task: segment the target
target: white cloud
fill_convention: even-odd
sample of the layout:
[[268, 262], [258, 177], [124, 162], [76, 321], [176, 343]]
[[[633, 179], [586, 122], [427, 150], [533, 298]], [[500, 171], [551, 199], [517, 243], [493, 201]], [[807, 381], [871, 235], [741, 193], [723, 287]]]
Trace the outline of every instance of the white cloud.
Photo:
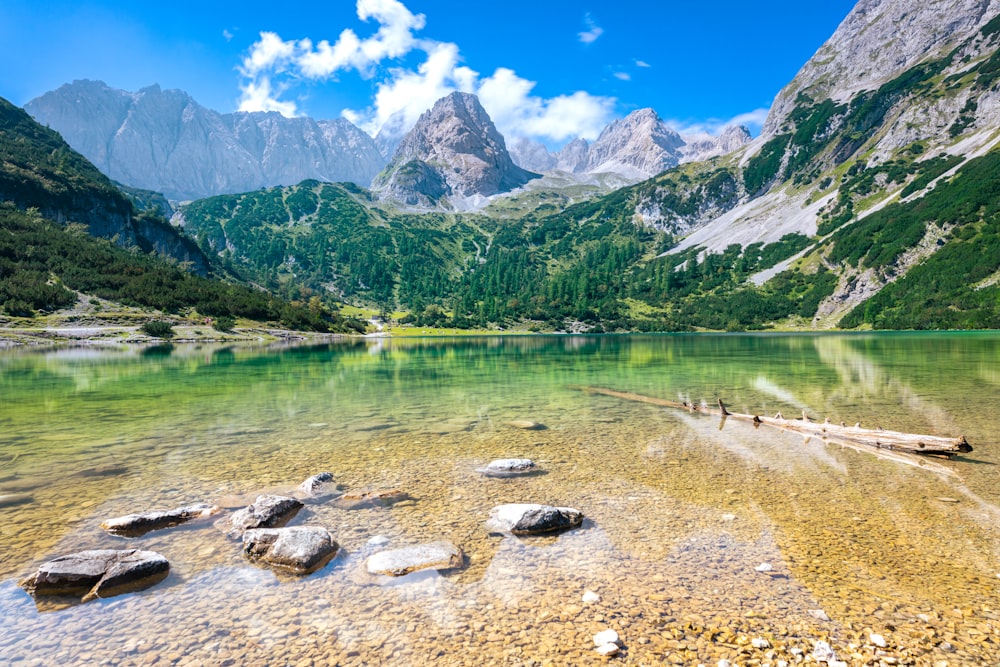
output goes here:
[[589, 29], [578, 33], [578, 38], [581, 43], [588, 44], [592, 43], [598, 39], [604, 32], [602, 28], [596, 24], [589, 13], [587, 13], [584, 18], [584, 22]]
[[224, 39], [228, 42], [232, 40], [235, 34], [228, 29], [224, 29], [222, 33]]
[[623, 81], [630, 81], [632, 76], [628, 73], [619, 71], [620, 72], [614, 72], [613, 75], [616, 78]]
[[634, 61], [635, 65], [641, 68], [650, 68], [651, 66], [649, 63], [642, 60], [636, 60]]
[[243, 94], [239, 108], [240, 111], [254, 112], [261, 111], [276, 111], [285, 116], [292, 117], [297, 115], [297, 106], [293, 101], [279, 101], [280, 92], [273, 90], [270, 78], [266, 76], [259, 76], [253, 81], [249, 82], [242, 88]]
[[349, 111], [345, 115], [350, 119], [351, 115], [361, 120], [359, 127], [374, 135], [391, 118], [397, 114], [402, 117], [401, 127], [408, 129], [417, 121], [419, 115], [431, 107], [434, 102], [454, 91], [475, 92], [475, 80], [479, 75], [467, 67], [459, 66], [458, 46], [450, 43], [436, 43], [431, 46], [426, 59], [415, 72], [402, 69], [391, 70], [389, 79], [378, 84], [372, 109], [364, 111]]
[[[364, 21], [372, 19], [380, 26], [372, 36], [361, 37], [351, 29], [344, 29], [334, 43], [324, 40], [315, 43], [309, 38], [285, 41], [274, 32], [264, 32], [245, 57], [240, 70], [244, 77], [240, 109], [246, 111], [271, 110], [294, 116], [298, 111], [296, 103], [280, 97], [305, 80], [328, 80], [341, 71], [354, 70], [365, 78], [377, 78], [376, 89], [371, 106], [365, 109], [344, 109], [341, 115], [373, 135], [388, 124], [396, 131], [407, 131], [435, 101], [454, 91], [475, 92], [499, 129], [509, 139], [525, 136], [543, 140], [559, 141], [579, 136], [593, 140], [614, 116], [616, 100], [580, 91], [547, 99], [530, 94], [536, 84], [501, 66], [486, 78], [463, 64], [457, 44], [419, 38], [414, 34], [425, 26], [425, 16], [411, 13], [399, 0], [357, 0], [357, 16]], [[385, 65], [414, 52], [426, 55], [416, 70]], [[603, 32], [586, 16], [592, 41]]]
[[244, 58], [241, 70], [244, 75], [251, 78], [268, 71], [283, 71], [296, 54], [296, 45], [292, 42], [285, 42], [274, 32], [261, 32], [259, 41], [253, 44], [248, 55]]
[[729, 119], [712, 119], [696, 122], [666, 121], [671, 128], [684, 135], [706, 135], [716, 136], [726, 128], [732, 126], [745, 126], [749, 128], [752, 134], [757, 135], [766, 119], [769, 109], [759, 108], [752, 111], [739, 114]]
[[613, 117], [615, 100], [611, 98], [594, 96], [582, 91], [547, 99], [530, 95], [536, 83], [517, 76], [514, 71], [506, 68], [498, 68], [492, 76], [482, 80], [476, 91], [483, 105], [499, 129], [508, 139], [527, 136], [561, 141], [579, 136], [593, 140]]

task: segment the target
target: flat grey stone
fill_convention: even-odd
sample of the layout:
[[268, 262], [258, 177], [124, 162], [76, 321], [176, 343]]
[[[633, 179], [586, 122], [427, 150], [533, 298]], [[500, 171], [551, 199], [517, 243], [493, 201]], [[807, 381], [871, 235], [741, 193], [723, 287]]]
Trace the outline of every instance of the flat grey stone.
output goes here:
[[424, 569], [435, 569], [440, 570], [457, 568], [462, 565], [464, 558], [462, 551], [450, 542], [441, 541], [396, 549], [382, 551], [374, 554], [367, 559], [367, 569], [370, 574], [378, 575], [401, 576]]
[[82, 600], [86, 602], [97, 597], [109, 597], [123, 593], [148, 588], [165, 578], [169, 572], [169, 563], [163, 556], [155, 552], [134, 549], [122, 550], [98, 550], [84, 551], [60, 557], [43, 563], [34, 574], [19, 583], [31, 595], [82, 595]]
[[137, 537], [154, 530], [167, 528], [182, 524], [194, 519], [209, 517], [221, 511], [218, 506], [201, 503], [167, 510], [158, 510], [147, 512], [127, 515], [106, 520], [100, 524], [102, 528], [111, 534], [130, 537]]
[[538, 471], [536, 464], [531, 459], [521, 458], [515, 458], [511, 459], [500, 459], [492, 461], [484, 467], [475, 471], [489, 477], [510, 477], [530, 474]]

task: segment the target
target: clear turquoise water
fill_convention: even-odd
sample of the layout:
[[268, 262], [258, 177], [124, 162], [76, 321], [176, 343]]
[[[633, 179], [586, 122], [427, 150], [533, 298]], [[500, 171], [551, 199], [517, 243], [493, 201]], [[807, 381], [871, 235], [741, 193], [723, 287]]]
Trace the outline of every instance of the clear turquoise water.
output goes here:
[[[623, 634], [625, 664], [679, 664], [755, 658], [740, 638], [768, 637], [780, 658], [823, 637], [846, 659], [864, 648], [868, 631], [882, 633], [897, 654], [958, 664], [988, 664], [997, 654], [1000, 491], [995, 424], [1000, 405], [1000, 334], [706, 335], [375, 340], [283, 349], [188, 347], [3, 352], [0, 358], [0, 495], [20, 494], [31, 499], [5, 508], [0, 533], [0, 653], [16, 664], [501, 664], [510, 663], [601, 664], [589, 636], [607, 626]], [[294, 522], [327, 526], [344, 548], [341, 557], [310, 577], [290, 579], [251, 565], [211, 522], [127, 540], [103, 534], [101, 520], [131, 512], [204, 501], [237, 508], [263, 491], [289, 491], [309, 475], [329, 469], [347, 490], [403, 488], [414, 500], [393, 506], [350, 511], [328, 504], [310, 506]], [[668, 398], [711, 402], [721, 396], [735, 411], [810, 415], [907, 431], [966, 436], [976, 449], [968, 456], [919, 468], [803, 437], [640, 404], [578, 391], [588, 384]], [[74, 550], [133, 546], [157, 550], [173, 564], [170, 578], [148, 591], [76, 606], [32, 601], [16, 584], [42, 561]], [[369, 537], [386, 535], [394, 546], [448, 538], [469, 556], [464, 570], [385, 583], [364, 573]], [[574, 506], [589, 517], [583, 528], [557, 537], [526, 539], [488, 537], [482, 525], [493, 505], [528, 501]], [[531, 456], [547, 474], [519, 480], [484, 480], [474, 470], [495, 457]], [[508, 425], [519, 418], [543, 422], [546, 430], [524, 431]], [[597, 604], [580, 601], [587, 589], [601, 594]], [[829, 622], [809, 613], [823, 608]]]

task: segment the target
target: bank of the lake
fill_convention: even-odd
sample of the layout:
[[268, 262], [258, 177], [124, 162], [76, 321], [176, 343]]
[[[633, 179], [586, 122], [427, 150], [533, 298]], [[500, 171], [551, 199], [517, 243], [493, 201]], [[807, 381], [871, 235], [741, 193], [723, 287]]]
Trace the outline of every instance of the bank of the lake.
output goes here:
[[[0, 351], [0, 493], [29, 499], [7, 507], [0, 534], [0, 612], [6, 623], [0, 651], [15, 664], [605, 664], [591, 637], [609, 627], [622, 638], [618, 664], [793, 664], [827, 645], [847, 664], [990, 665], [998, 653], [1000, 475], [994, 416], [1000, 408], [1000, 334], [919, 334], [536, 336], [410, 340], [383, 338], [275, 350], [218, 344]], [[295, 578], [249, 562], [213, 520], [131, 538], [109, 536], [98, 525], [110, 517], [202, 501], [221, 505], [224, 518], [262, 492], [291, 493], [303, 479], [328, 469], [346, 493], [400, 489], [410, 497], [392, 504], [354, 507], [329, 501], [308, 503], [291, 524], [325, 526], [343, 548], [335, 560], [311, 575]], [[948, 472], [909, 466], [800, 436], [579, 392], [578, 385], [597, 385], [667, 398], [706, 401], [721, 397], [741, 412], [799, 413], [908, 431], [967, 436], [975, 451], [939, 464]], [[146, 591], [75, 605], [32, 600], [16, 583], [44, 561], [73, 550], [128, 547], [152, 550], [170, 559], [170, 576]], [[491, 536], [485, 525], [492, 508], [509, 502], [540, 502], [582, 510], [584, 525], [551, 537]], [[447, 539], [466, 554], [461, 568], [389, 580], [369, 575], [364, 562], [375, 550]], [[531, 457], [542, 474], [488, 479], [476, 471], [492, 459]], [[518, 419], [539, 422], [544, 429], [515, 428]]]

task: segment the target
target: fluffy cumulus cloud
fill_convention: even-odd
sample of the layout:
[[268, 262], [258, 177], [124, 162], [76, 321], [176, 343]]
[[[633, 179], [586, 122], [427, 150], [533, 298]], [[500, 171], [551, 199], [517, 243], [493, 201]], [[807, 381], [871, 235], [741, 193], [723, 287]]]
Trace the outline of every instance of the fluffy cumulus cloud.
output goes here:
[[[357, 16], [363, 21], [372, 21], [379, 26], [373, 35], [361, 36], [349, 28], [342, 31], [333, 43], [325, 39], [315, 43], [310, 39], [284, 40], [274, 32], [262, 32], [243, 59], [240, 69], [243, 77], [240, 111], [277, 111], [290, 117], [300, 113], [295, 102], [287, 98], [301, 82], [333, 80], [338, 74], [352, 70], [376, 82], [372, 104], [366, 109], [345, 109], [343, 115], [373, 135], [383, 128], [394, 133], [406, 132], [435, 101], [454, 91], [476, 93], [502, 133], [509, 137], [525, 137], [557, 141], [577, 136], [593, 139], [613, 117], [616, 99], [591, 95], [583, 91], [546, 99], [531, 94], [536, 83], [519, 77], [513, 70], [502, 67], [486, 78], [462, 64], [458, 45], [418, 37], [425, 24], [425, 16], [411, 12], [400, 0], [357, 0]], [[399, 60], [413, 52], [423, 57], [416, 69], [402, 67]], [[590, 38], [581, 41], [594, 41], [603, 31], [587, 16]]]

